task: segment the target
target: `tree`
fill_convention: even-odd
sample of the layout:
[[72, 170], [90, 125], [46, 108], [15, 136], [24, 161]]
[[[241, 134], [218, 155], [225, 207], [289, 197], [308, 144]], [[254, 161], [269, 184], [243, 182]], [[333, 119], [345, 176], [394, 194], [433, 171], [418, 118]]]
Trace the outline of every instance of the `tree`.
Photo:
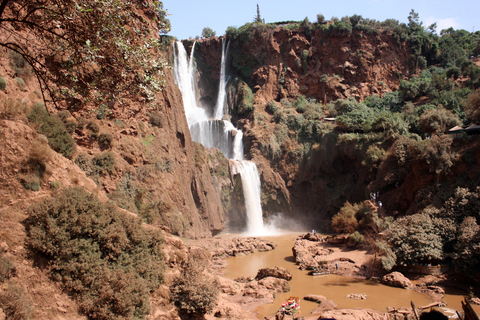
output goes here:
[[203, 28], [202, 33], [202, 37], [206, 38], [213, 37], [216, 35], [216, 32], [212, 29], [208, 27], [204, 27], [206, 28]]
[[136, 99], [140, 97], [147, 101], [153, 99], [153, 93], [162, 89], [163, 81], [163, 71], [167, 66], [167, 61], [160, 57], [158, 33], [152, 31], [152, 26], [161, 32], [168, 32], [170, 28], [162, 2], [155, 0], [144, 0], [140, 6], [136, 0], [2, 0], [0, 4], [0, 46], [20, 54], [32, 68], [41, 88], [46, 105], [64, 103], [71, 107], [89, 103], [99, 105], [107, 99], [112, 103], [121, 103], [122, 98], [128, 97]]
[[431, 134], [445, 133], [449, 129], [453, 127], [461, 124], [461, 122], [457, 115], [446, 109], [441, 105], [436, 109], [430, 109], [424, 112], [419, 118], [420, 126], [423, 132]]
[[469, 119], [473, 122], [475, 122], [480, 121], [480, 89], [476, 89], [474, 92], [470, 93], [470, 94], [467, 99], [467, 102], [465, 106], [465, 111]]
[[440, 222], [426, 214], [425, 213], [402, 217], [396, 220], [388, 231], [386, 237], [389, 244], [397, 258], [396, 265], [408, 265], [437, 262], [444, 258], [443, 249], [443, 241], [438, 230], [443, 227]]
[[472, 216], [465, 218], [458, 229], [458, 239], [455, 247], [456, 251], [455, 258], [455, 265], [466, 274], [474, 278], [480, 269], [480, 227], [477, 223], [477, 219]]
[[215, 280], [212, 280], [203, 273], [206, 268], [208, 261], [205, 256], [201, 251], [196, 251], [190, 253], [188, 258], [184, 265], [180, 276], [176, 277], [173, 282], [171, 288], [171, 296], [175, 304], [181, 311], [194, 316], [201, 316], [211, 311], [215, 308], [218, 295], [218, 287]]
[[257, 3], [257, 14], [254, 18], [254, 22], [259, 23], [263, 23], [263, 21], [261, 17], [260, 12], [259, 6]]
[[337, 214], [332, 217], [332, 228], [335, 233], [345, 233], [349, 234], [354, 232], [358, 226], [358, 221], [355, 216], [359, 208], [359, 204], [352, 204], [347, 201], [342, 207]]

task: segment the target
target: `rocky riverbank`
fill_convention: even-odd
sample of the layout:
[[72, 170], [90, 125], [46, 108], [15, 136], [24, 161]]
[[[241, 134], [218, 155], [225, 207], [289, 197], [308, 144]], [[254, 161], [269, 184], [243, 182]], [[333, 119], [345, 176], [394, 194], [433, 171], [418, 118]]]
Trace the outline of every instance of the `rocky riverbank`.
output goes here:
[[[256, 277], [241, 277], [233, 280], [224, 277], [221, 272], [228, 262], [223, 258], [230, 256], [243, 255], [268, 250], [272, 250], [277, 246], [273, 243], [259, 238], [242, 238], [224, 239], [217, 237], [209, 240], [200, 240], [192, 241], [191, 245], [200, 246], [209, 251], [212, 257], [212, 273], [216, 274], [219, 280], [220, 294], [217, 307], [213, 314], [207, 315], [207, 319], [216, 319], [224, 317], [232, 319], [259, 319], [255, 309], [262, 304], [273, 303], [276, 294], [290, 291], [289, 281], [291, 277], [288, 271], [280, 267], [275, 267], [258, 270]], [[367, 248], [350, 248], [337, 239], [316, 234], [308, 233], [298, 236], [292, 249], [297, 267], [302, 270], [315, 269], [343, 276], [366, 279], [372, 275], [373, 255]], [[328, 318], [343, 319], [414, 319], [414, 314], [412, 308], [387, 308], [387, 312], [365, 309], [339, 309], [336, 303], [324, 296], [307, 294], [301, 299], [317, 302], [319, 307], [309, 315], [299, 313], [292, 315], [281, 312], [266, 319], [303, 319], [308, 320]], [[442, 298], [445, 292], [437, 284], [445, 281], [445, 277], [439, 276], [427, 276], [416, 279], [414, 283], [399, 272], [394, 272], [387, 275], [381, 273], [381, 269], [378, 265], [375, 269], [373, 280], [388, 285], [417, 291], [429, 295], [434, 302], [427, 306], [418, 306], [417, 311], [427, 310], [432, 306], [443, 306]], [[367, 299], [366, 294], [356, 294], [348, 295], [352, 299]]]

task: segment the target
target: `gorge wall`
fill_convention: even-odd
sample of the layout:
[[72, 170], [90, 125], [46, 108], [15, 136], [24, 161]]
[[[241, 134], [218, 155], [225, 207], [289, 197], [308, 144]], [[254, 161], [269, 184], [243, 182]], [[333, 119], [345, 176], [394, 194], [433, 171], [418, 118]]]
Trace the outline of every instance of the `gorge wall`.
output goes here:
[[[368, 144], [361, 145], [346, 142], [344, 146], [338, 144], [338, 134], [326, 135], [315, 149], [301, 151], [301, 146], [295, 143], [281, 145], [279, 154], [275, 159], [271, 156], [272, 140], [279, 127], [266, 109], [267, 104], [273, 101], [280, 105], [283, 98], [293, 100], [301, 95], [325, 104], [338, 99], [352, 97], [359, 101], [374, 94], [381, 95], [398, 87], [401, 77], [409, 74], [409, 50], [406, 44], [395, 39], [391, 33], [369, 33], [354, 29], [351, 34], [331, 33], [321, 29], [307, 30], [303, 28], [291, 30], [281, 27], [269, 28], [252, 25], [246, 35], [226, 39], [229, 44], [227, 69], [230, 79], [228, 93], [229, 105], [233, 123], [244, 131], [246, 152], [259, 168], [262, 178], [262, 197], [265, 217], [281, 212], [288, 215], [301, 214], [304, 222], [309, 225], [328, 224], [329, 219], [345, 201], [361, 201], [367, 196], [366, 187], [376, 175], [362, 163]], [[218, 87], [222, 41], [219, 37], [197, 40], [194, 53], [197, 64], [198, 95], [202, 105], [209, 109], [214, 108]], [[245, 112], [239, 94], [242, 83], [253, 92], [253, 111]], [[187, 50], [191, 50], [194, 40], [183, 41]]]
[[[228, 87], [228, 100], [233, 123], [244, 131], [246, 155], [258, 165], [262, 178], [262, 202], [266, 219], [279, 213], [301, 220], [305, 225], [328, 231], [331, 217], [347, 201], [354, 203], [368, 199], [371, 192], [378, 192], [386, 210], [393, 215], [417, 212], [427, 205], [421, 194], [452, 194], [458, 184], [459, 176], [471, 175], [466, 171], [471, 165], [465, 157], [465, 153], [479, 157], [472, 144], [452, 144], [452, 151], [456, 156], [452, 170], [446, 176], [432, 170], [432, 159], [413, 157], [409, 146], [403, 146], [396, 137], [383, 134], [358, 135], [340, 130], [322, 119], [330, 116], [327, 104], [342, 98], [360, 101], [375, 95], [382, 97], [385, 93], [397, 90], [401, 81], [413, 76], [411, 52], [406, 42], [399, 41], [391, 31], [367, 31], [355, 28], [350, 32], [332, 32], [327, 29], [289, 28], [251, 24], [237, 34], [227, 32], [229, 47], [227, 71], [231, 78]], [[219, 77], [222, 38], [198, 39], [195, 44], [199, 100], [207, 109], [212, 108], [216, 100]], [[325, 107], [321, 116], [311, 111], [297, 110], [292, 105], [300, 95]], [[441, 142], [435, 142], [438, 154], [442, 152]], [[187, 48], [191, 48], [194, 40], [183, 41]], [[374, 149], [383, 152], [380, 158], [372, 153]]]

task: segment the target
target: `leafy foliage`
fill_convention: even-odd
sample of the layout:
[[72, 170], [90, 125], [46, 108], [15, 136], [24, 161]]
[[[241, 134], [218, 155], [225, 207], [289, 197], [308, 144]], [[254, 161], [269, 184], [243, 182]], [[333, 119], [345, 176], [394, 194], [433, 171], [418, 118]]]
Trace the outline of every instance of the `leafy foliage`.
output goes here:
[[421, 115], [419, 119], [420, 127], [425, 133], [445, 133], [449, 129], [455, 126], [462, 124], [458, 116], [454, 114], [450, 111], [440, 106], [436, 109], [431, 109], [426, 111]]
[[0, 252], [0, 282], [3, 282], [8, 279], [15, 275], [16, 271], [16, 267], [11, 256], [6, 255], [4, 252]]
[[66, 157], [71, 158], [76, 149], [75, 142], [72, 137], [68, 132], [64, 123], [58, 116], [49, 114], [45, 108], [37, 105], [32, 108], [28, 117], [29, 120], [40, 125], [39, 132], [45, 135], [48, 139], [49, 144], [52, 149]]
[[466, 106], [466, 112], [470, 119], [474, 121], [479, 121], [480, 119], [480, 89], [477, 89], [469, 95], [467, 101], [468, 99]]
[[250, 114], [253, 110], [254, 109], [253, 102], [253, 93], [250, 87], [245, 82], [241, 81], [238, 85], [238, 90], [236, 98], [237, 102], [237, 112], [242, 115], [246, 115]]
[[359, 209], [359, 204], [352, 204], [347, 201], [339, 211], [336, 215], [333, 216], [332, 221], [332, 228], [334, 232], [339, 233], [345, 233], [349, 234], [354, 232], [358, 227], [358, 221], [355, 216]]
[[34, 251], [45, 256], [50, 262], [52, 276], [63, 283], [67, 291], [79, 299], [83, 311], [92, 319], [143, 319], [149, 310], [148, 293], [156, 288], [162, 282], [164, 269], [161, 247], [162, 241], [161, 235], [158, 231], [143, 229], [140, 220], [117, 211], [113, 205], [101, 203], [96, 197], [79, 188], [69, 188], [56, 196], [30, 208], [26, 225], [29, 246]]
[[207, 277], [203, 273], [206, 267], [206, 261], [205, 257], [202, 258], [201, 254], [197, 253], [197, 254], [190, 255], [188, 260], [182, 268], [181, 275], [174, 279], [171, 288], [171, 297], [177, 307], [185, 313], [193, 315], [203, 315], [213, 310], [216, 305], [216, 301], [218, 296], [218, 288], [215, 281], [213, 281]]
[[3, 310], [7, 319], [23, 320], [27, 320], [31, 319], [34, 311], [33, 303], [26, 292], [24, 288], [20, 285], [12, 281], [6, 282], [6, 286], [0, 293], [0, 306]]
[[[142, 6], [133, 0], [122, 1], [118, 0], [68, 0], [64, 1], [54, 0], [47, 2], [40, 0], [21, 0], [15, 1], [5, 0], [6, 7], [0, 13], [0, 22], [3, 31], [0, 36], [0, 45], [23, 57], [27, 64], [31, 66], [42, 88], [43, 93], [50, 97], [44, 101], [57, 103], [65, 99], [71, 106], [109, 97], [115, 102], [122, 97], [139, 95], [148, 100], [153, 99], [152, 93], [162, 89], [163, 71], [168, 63], [159, 54], [160, 43], [150, 26], [155, 26], [159, 32], [167, 32], [170, 28], [162, 2], [155, 0], [142, 2]], [[30, 32], [26, 35], [18, 31], [28, 27]]]
[[440, 261], [444, 258], [443, 247], [443, 241], [440, 230], [444, 228], [443, 221], [432, 217], [427, 214], [420, 213], [409, 216], [403, 217], [396, 220], [388, 232], [387, 238], [397, 258], [397, 265], [408, 265], [426, 263], [431, 263]]
[[216, 35], [216, 32], [212, 29], [208, 27], [204, 27], [206, 28], [203, 28], [202, 33], [202, 37], [206, 38], [213, 37]]

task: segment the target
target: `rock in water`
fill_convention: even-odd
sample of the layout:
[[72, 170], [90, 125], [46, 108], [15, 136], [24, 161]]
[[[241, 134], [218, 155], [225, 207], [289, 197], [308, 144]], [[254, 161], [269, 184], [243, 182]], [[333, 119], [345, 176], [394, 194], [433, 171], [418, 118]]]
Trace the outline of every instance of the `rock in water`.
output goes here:
[[413, 289], [413, 285], [409, 279], [405, 277], [402, 273], [398, 272], [393, 272], [389, 274], [388, 274], [383, 277], [381, 282], [386, 285], [408, 289]]

